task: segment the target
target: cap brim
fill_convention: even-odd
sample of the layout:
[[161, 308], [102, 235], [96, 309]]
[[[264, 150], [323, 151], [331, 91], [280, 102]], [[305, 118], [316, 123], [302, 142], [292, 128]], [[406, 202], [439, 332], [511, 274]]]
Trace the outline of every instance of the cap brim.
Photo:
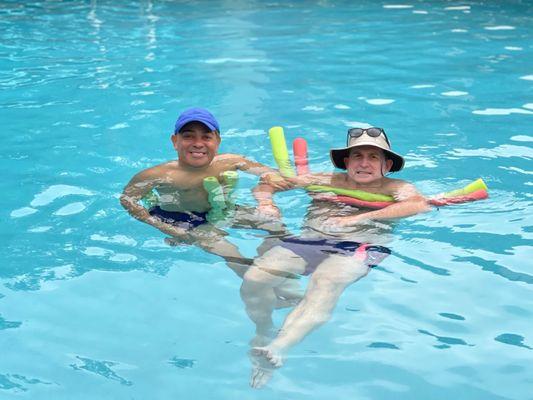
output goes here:
[[357, 143], [357, 145], [339, 149], [330, 149], [330, 156], [331, 160], [335, 167], [346, 170], [346, 167], [344, 159], [348, 156], [351, 149], [356, 147], [367, 146], [376, 147], [381, 149], [387, 154], [388, 158], [392, 160], [393, 164], [389, 172], [396, 172], [401, 170], [404, 166], [405, 162], [403, 157], [389, 150], [378, 145], [374, 141], [370, 142], [361, 142]]

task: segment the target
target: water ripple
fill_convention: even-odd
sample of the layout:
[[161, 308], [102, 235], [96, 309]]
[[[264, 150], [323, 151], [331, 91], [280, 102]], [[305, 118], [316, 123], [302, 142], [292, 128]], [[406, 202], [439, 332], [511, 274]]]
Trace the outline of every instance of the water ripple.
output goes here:
[[113, 369], [113, 367], [124, 367], [124, 365], [116, 362], [110, 361], [96, 360], [79, 356], [75, 356], [79, 361], [74, 364], [70, 364], [70, 367], [78, 371], [86, 371], [97, 375], [110, 380], [116, 381], [123, 385], [130, 386], [134, 383], [118, 375]]
[[94, 196], [94, 193], [89, 190], [80, 187], [60, 184], [61, 185], [53, 185], [47, 188], [39, 194], [35, 195], [33, 199], [30, 204], [33, 207], [38, 207], [47, 205], [59, 198], [74, 195], [90, 196]]

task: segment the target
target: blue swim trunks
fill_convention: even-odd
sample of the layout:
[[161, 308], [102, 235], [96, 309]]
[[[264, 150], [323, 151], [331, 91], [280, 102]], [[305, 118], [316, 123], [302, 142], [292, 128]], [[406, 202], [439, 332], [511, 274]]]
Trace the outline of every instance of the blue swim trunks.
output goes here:
[[365, 262], [368, 266], [373, 267], [377, 265], [392, 252], [391, 250], [383, 246], [366, 244], [350, 241], [343, 241], [331, 239], [304, 239], [293, 236], [280, 237], [278, 245], [291, 251], [303, 258], [307, 262], [304, 275], [308, 275], [312, 273], [320, 263], [326, 259], [329, 255], [334, 254], [353, 256]]
[[149, 214], [156, 217], [160, 219], [164, 222], [172, 225], [186, 229], [191, 229], [208, 222], [207, 221], [207, 212], [182, 212], [168, 211], [161, 209], [158, 205], [149, 210]]

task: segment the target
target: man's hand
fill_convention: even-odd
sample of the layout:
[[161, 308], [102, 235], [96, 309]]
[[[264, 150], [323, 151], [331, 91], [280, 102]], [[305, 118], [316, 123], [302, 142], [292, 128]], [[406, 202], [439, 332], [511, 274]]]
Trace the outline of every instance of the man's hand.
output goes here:
[[189, 232], [181, 227], [177, 227], [173, 225], [158, 221], [153, 225], [162, 232], [170, 236], [176, 240], [186, 242], [190, 237]]
[[336, 217], [328, 218], [325, 222], [328, 226], [343, 227], [347, 227], [356, 225], [361, 222], [368, 218], [364, 218], [364, 214], [360, 214], [354, 216]]
[[280, 190], [284, 190], [289, 189], [294, 186], [294, 185], [279, 174], [275, 172], [267, 172], [261, 175], [261, 183], [269, 185], [276, 189]]
[[262, 202], [258, 205], [257, 210], [258, 213], [260, 217], [262, 217], [266, 219], [278, 219], [282, 216], [281, 215], [280, 211], [277, 206], [274, 205], [272, 201], [268, 202]]
[[303, 187], [314, 184], [318, 184], [316, 176], [311, 174], [308, 174], [304, 175], [300, 175], [293, 177], [287, 177], [286, 180], [290, 182], [293, 186]]

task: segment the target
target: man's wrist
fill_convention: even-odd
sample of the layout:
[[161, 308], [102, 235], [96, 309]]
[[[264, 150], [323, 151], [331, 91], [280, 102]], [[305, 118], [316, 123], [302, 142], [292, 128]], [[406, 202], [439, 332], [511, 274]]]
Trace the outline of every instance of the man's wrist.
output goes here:
[[274, 203], [272, 199], [262, 199], [258, 200], [258, 202], [260, 205], [274, 205]]

